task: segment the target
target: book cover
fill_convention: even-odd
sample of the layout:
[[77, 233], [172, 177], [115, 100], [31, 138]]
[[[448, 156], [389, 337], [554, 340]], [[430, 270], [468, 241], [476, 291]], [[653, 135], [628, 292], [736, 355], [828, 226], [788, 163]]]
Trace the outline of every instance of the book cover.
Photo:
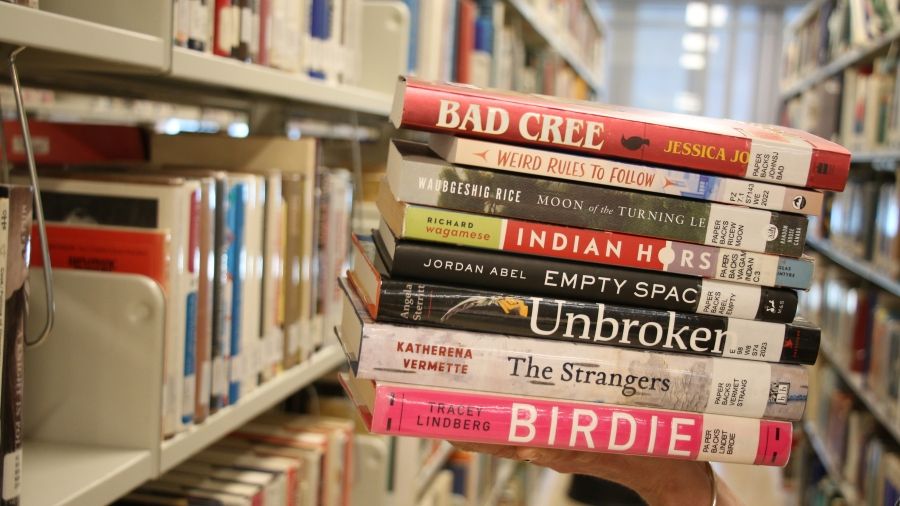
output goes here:
[[430, 134], [428, 146], [442, 158], [450, 163], [531, 175], [696, 199], [774, 211], [781, 211], [809, 215], [819, 215], [822, 209], [823, 194], [818, 191], [748, 180], [744, 180], [654, 166], [525, 147], [440, 134]]
[[700, 414], [645, 408], [605, 405], [528, 396], [491, 394], [460, 389], [434, 388], [358, 379], [349, 374], [340, 373], [340, 381], [358, 408], [368, 430], [377, 434], [447, 439], [457, 441], [589, 451], [690, 460], [728, 462], [778, 466], [786, 465], [791, 449], [792, 427], [790, 423], [708, 414]]
[[850, 152], [840, 146], [802, 131], [782, 127], [643, 110], [506, 91], [482, 89], [473, 86], [425, 81], [410, 77], [401, 77], [396, 88], [391, 120], [395, 126], [546, 148], [557, 148], [598, 156], [628, 159], [780, 184], [841, 191], [849, 173]]
[[13, 506], [20, 504], [23, 466], [23, 450], [25, 435], [24, 421], [25, 339], [24, 335], [28, 309], [28, 291], [27, 284], [29, 259], [28, 255], [32, 223], [32, 204], [33, 194], [30, 186], [2, 185], [0, 189], [0, 244], [4, 253], [0, 259], [0, 292], [4, 293], [5, 300], [0, 317], [2, 328], [3, 343], [0, 347], [0, 367], [2, 371], [2, 387], [0, 391], [0, 465], [2, 504]]
[[[165, 291], [167, 287], [169, 270], [168, 245], [171, 236], [167, 230], [65, 223], [47, 223], [45, 227], [52, 267], [56, 269], [62, 268], [138, 274], [151, 278]], [[38, 229], [36, 223], [32, 228], [30, 262], [33, 267], [43, 266]]]
[[666, 196], [452, 165], [432, 156], [426, 145], [393, 139], [389, 148], [386, 180], [397, 201], [526, 220], [540, 215], [542, 222], [653, 237], [728, 248], [796, 257], [802, 256], [807, 226], [806, 216], [767, 211]]
[[373, 320], [515, 335], [568, 342], [579, 342], [667, 352], [729, 357], [770, 362], [815, 364], [820, 342], [820, 330], [801, 319], [785, 324], [695, 314], [630, 306], [531, 296], [516, 292], [475, 289], [388, 277], [370, 236], [354, 236], [354, 267], [348, 272], [349, 279]]
[[242, 336], [244, 326], [243, 321], [243, 279], [242, 260], [246, 255], [245, 228], [245, 217], [248, 188], [244, 182], [229, 175], [229, 185], [228, 202], [225, 220], [230, 239], [226, 251], [226, 260], [227, 265], [226, 284], [227, 291], [226, 298], [229, 307], [225, 321], [229, 329], [227, 373], [228, 391], [228, 404], [233, 405], [239, 401], [241, 389], [241, 382], [244, 376], [243, 365], [246, 360], [242, 347], [244, 340]]
[[412, 383], [423, 386], [453, 385], [457, 388], [512, 394], [524, 394], [581, 401], [759, 418], [797, 421], [802, 415], [808, 391], [807, 371], [803, 366], [633, 350], [619, 347], [603, 347], [582, 343], [567, 343], [477, 332], [382, 323], [373, 321], [357, 296], [345, 287], [345, 314], [339, 329], [339, 339], [356, 375], [364, 379]]
[[811, 286], [814, 263], [810, 257], [792, 258], [618, 233], [554, 225], [408, 204], [395, 200], [388, 187], [382, 185], [376, 203], [382, 217], [382, 227], [386, 226], [398, 238], [424, 241], [568, 260], [682, 274], [724, 281], [774, 287], [807, 289]]
[[407, 240], [397, 241], [387, 229], [386, 234], [376, 233], [375, 238], [388, 271], [394, 277], [489, 289], [497, 287], [515, 292], [595, 302], [606, 302], [657, 309], [785, 323], [793, 322], [797, 308], [797, 293], [791, 289], [772, 288], [725, 282], [680, 275], [496, 252]]

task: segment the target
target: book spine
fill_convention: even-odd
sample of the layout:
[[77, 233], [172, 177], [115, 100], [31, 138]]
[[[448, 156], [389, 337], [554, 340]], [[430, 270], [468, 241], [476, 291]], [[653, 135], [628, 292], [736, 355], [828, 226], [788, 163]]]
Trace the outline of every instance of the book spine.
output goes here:
[[680, 459], [784, 466], [791, 452], [792, 427], [790, 423], [703, 414], [525, 398], [462, 391], [434, 390], [389, 385], [376, 387], [371, 428], [374, 433], [435, 438], [470, 442], [521, 445]]
[[189, 37], [187, 40], [187, 47], [194, 50], [201, 51], [205, 51], [208, 37], [208, 3], [214, 0], [189, 0], [190, 8], [190, 22]]
[[2, 388], [0, 392], [0, 442], [0, 467], [2, 504], [11, 506], [20, 505], [23, 465], [24, 422], [25, 340], [24, 336], [27, 317], [28, 244], [32, 220], [32, 193], [29, 188], [5, 185], [0, 192], [0, 239], [5, 253], [0, 261], [3, 269], [0, 285], [0, 293], [5, 294], [0, 317], [0, 335], [4, 339], [0, 351], [0, 366], [2, 370]]
[[520, 336], [561, 341], [617, 346], [650, 351], [681, 353], [772, 362], [814, 364], [820, 344], [820, 330], [812, 327], [657, 310], [635, 307], [527, 296], [516, 293], [469, 289], [403, 280], [383, 279], [374, 311], [377, 320]]
[[243, 271], [241, 267], [241, 259], [245, 256], [244, 227], [244, 217], [247, 199], [247, 190], [245, 184], [237, 183], [231, 187], [229, 196], [228, 215], [227, 219], [232, 237], [231, 242], [228, 247], [228, 269], [230, 276], [231, 293], [230, 302], [230, 315], [228, 375], [228, 398], [229, 404], [235, 404], [239, 399], [245, 357], [241, 348], [242, 341]]
[[[511, 394], [527, 393], [536, 396], [607, 404], [626, 405], [767, 419], [800, 420], [805, 405], [808, 387], [807, 371], [803, 366], [774, 364], [763, 362], [640, 351], [617, 347], [600, 347], [577, 343], [566, 343], [493, 334], [443, 329], [424, 330], [420, 327], [377, 323], [370, 320], [363, 323], [355, 373], [359, 378], [434, 386], [452, 385], [456, 388]], [[342, 328], [342, 340], [349, 329]]]
[[215, 2], [214, 10], [213, 53], [219, 56], [227, 57], [231, 56], [232, 40], [232, 35], [234, 30], [233, 21], [231, 0], [211, 0]]
[[429, 162], [418, 158], [403, 157], [397, 149], [395, 140], [391, 147], [386, 178], [396, 199], [408, 203], [521, 219], [539, 216], [547, 223], [626, 233], [721, 247], [796, 257], [802, 256], [807, 226], [806, 216], [787, 214], [582, 184], [544, 179]]
[[735, 125], [745, 136], [716, 132], [717, 124], [710, 124], [710, 131], [699, 131], [688, 128], [639, 120], [639, 116], [597, 106], [592, 109], [519, 96], [509, 99], [504, 95], [493, 96], [476, 89], [429, 83], [407, 79], [403, 90], [402, 109], [394, 120], [395, 126], [545, 148], [563, 149], [598, 156], [629, 159], [787, 185], [842, 191], [849, 171], [849, 159], [846, 154], [822, 148], [815, 137], [792, 131], [803, 138], [792, 142], [774, 130], [755, 125], [740, 123]]
[[180, 414], [183, 424], [189, 425], [193, 422], [195, 414], [197, 383], [197, 369], [198, 309], [200, 246], [200, 223], [201, 189], [196, 189], [189, 194], [187, 232], [188, 239], [185, 266], [185, 270], [182, 274], [185, 286], [185, 313], [183, 370], [181, 404]]
[[409, 241], [400, 241], [396, 245], [390, 268], [392, 277], [405, 278], [481, 288], [499, 287], [515, 292], [571, 299], [639, 306], [657, 309], [787, 323], [793, 321], [797, 307], [797, 293], [791, 290], [724, 282], [693, 277], [588, 264], [535, 257], [492, 252]]
[[232, 277], [229, 267], [229, 253], [232, 235], [228, 219], [229, 193], [227, 182], [223, 179], [216, 183], [216, 199], [214, 219], [214, 235], [215, 239], [213, 265], [213, 312], [211, 346], [210, 397], [209, 404], [211, 414], [228, 405], [228, 366], [230, 354], [230, 337]]
[[683, 197], [768, 210], [789, 212], [807, 215], [819, 215], [822, 209], [823, 196], [821, 192], [755, 181], [737, 179], [598, 158], [440, 135], [432, 135], [428, 145], [443, 158], [451, 163], [579, 182]]
[[700, 245], [611, 232], [583, 229], [459, 212], [424, 206], [406, 205], [401, 221], [395, 232], [400, 238], [420, 240], [584, 262], [667, 272], [762, 286], [808, 289], [812, 281], [813, 262], [807, 257], [793, 258]]

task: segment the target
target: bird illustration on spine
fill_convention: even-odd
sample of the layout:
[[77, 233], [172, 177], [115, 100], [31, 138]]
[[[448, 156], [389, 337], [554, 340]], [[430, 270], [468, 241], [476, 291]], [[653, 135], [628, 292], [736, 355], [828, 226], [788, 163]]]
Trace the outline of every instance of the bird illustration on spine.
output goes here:
[[474, 296], [466, 299], [452, 307], [440, 318], [443, 323], [448, 320], [458, 313], [473, 307], [488, 307], [497, 306], [506, 314], [515, 313], [524, 318], [528, 318], [528, 307], [524, 301], [513, 297], [503, 296]]
[[621, 144], [627, 149], [631, 151], [635, 151], [640, 149], [644, 146], [649, 146], [650, 144], [649, 139], [646, 139], [639, 136], [634, 136], [626, 138], [623, 133], [621, 140]]

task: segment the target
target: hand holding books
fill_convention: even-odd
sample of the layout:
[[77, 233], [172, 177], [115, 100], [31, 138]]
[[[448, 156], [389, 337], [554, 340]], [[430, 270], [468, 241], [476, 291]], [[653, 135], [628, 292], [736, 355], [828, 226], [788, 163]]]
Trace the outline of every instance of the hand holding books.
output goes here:
[[701, 462], [664, 459], [651, 459], [627, 455], [475, 443], [452, 442], [460, 450], [490, 454], [502, 458], [521, 460], [537, 465], [548, 467], [560, 473], [588, 475], [618, 483], [635, 491], [651, 506], [680, 505], [687, 504], [725, 506], [742, 504], [725, 482], [716, 476], [709, 464]]

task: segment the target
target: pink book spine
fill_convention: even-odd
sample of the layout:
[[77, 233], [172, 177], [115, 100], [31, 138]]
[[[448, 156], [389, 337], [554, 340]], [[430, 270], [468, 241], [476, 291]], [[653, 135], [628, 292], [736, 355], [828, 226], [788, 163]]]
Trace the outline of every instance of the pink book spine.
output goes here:
[[449, 440], [566, 449], [681, 459], [783, 466], [789, 458], [792, 438], [792, 423], [747, 418], [552, 400], [444, 390], [432, 390], [394, 385], [378, 385], [371, 423], [371, 432], [394, 435], [439, 438]]

